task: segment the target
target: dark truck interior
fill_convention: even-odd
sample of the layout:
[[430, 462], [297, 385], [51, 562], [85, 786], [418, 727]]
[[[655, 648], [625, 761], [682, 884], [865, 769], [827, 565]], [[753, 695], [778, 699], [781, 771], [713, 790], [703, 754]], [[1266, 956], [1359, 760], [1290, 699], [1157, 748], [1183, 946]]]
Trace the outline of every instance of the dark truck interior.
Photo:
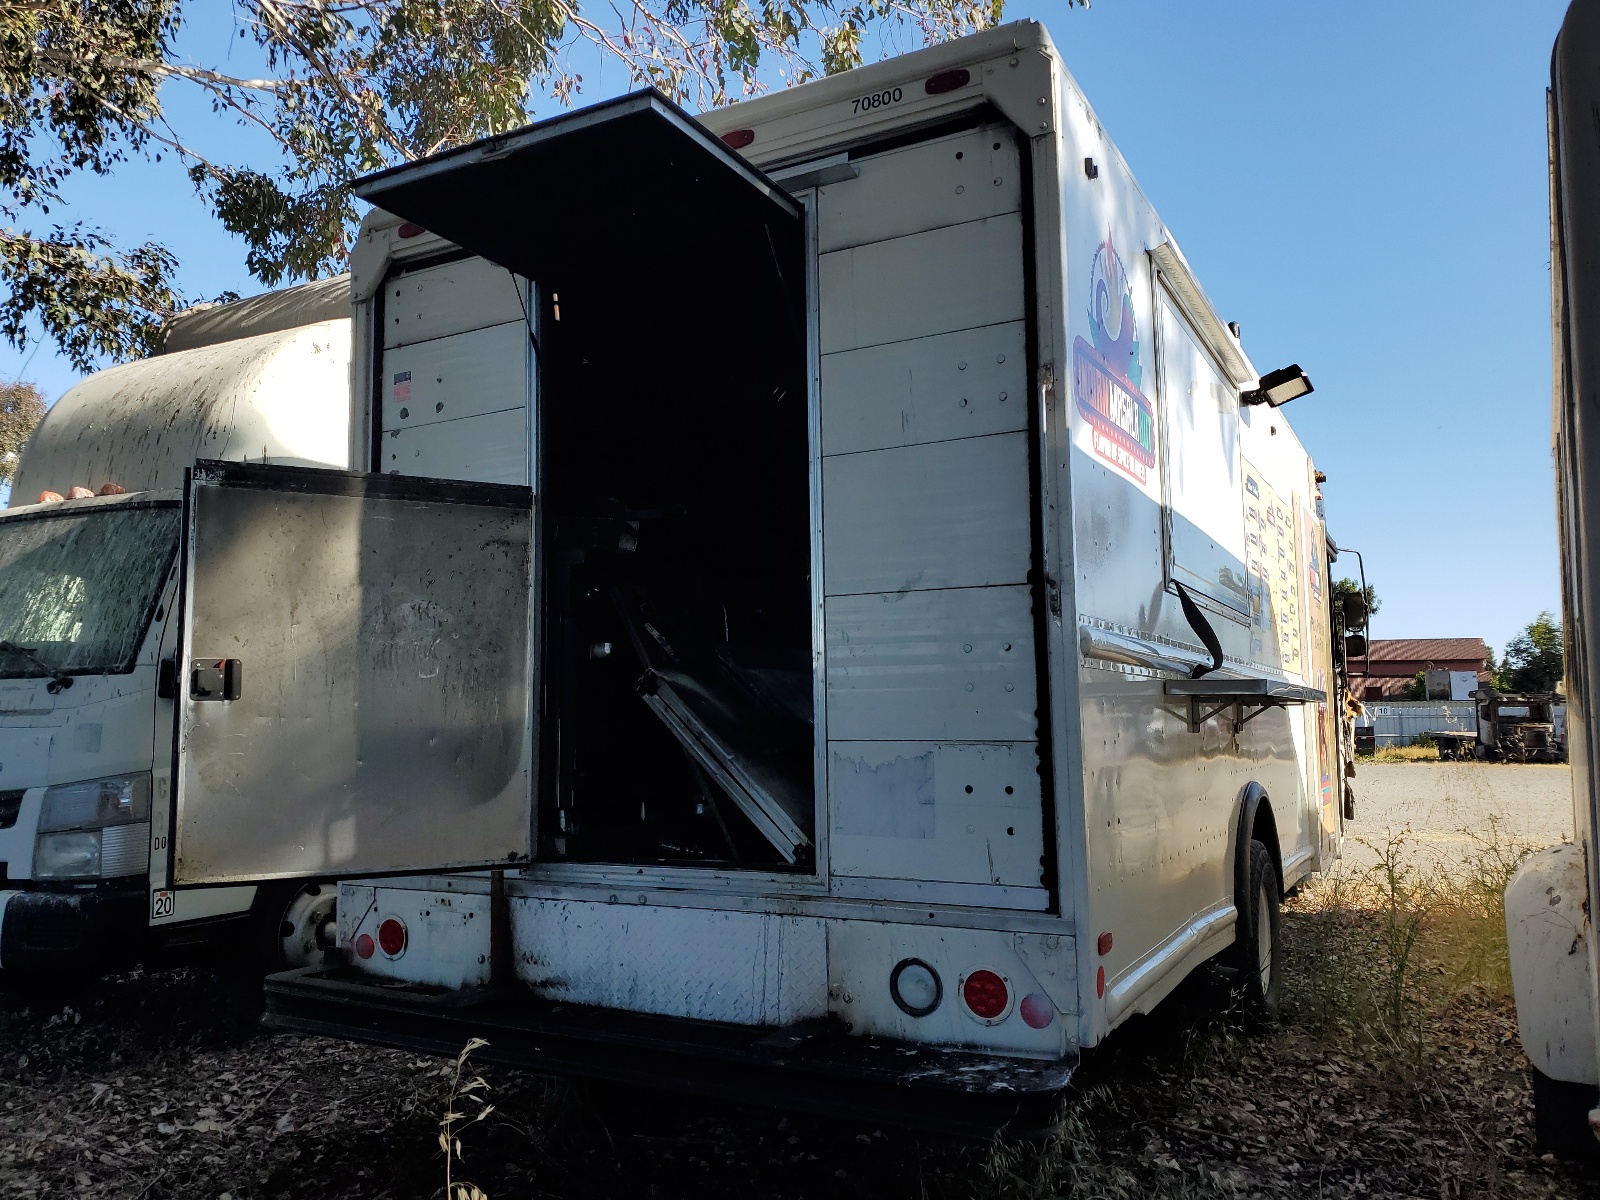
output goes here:
[[357, 194], [535, 282], [541, 310], [528, 316], [540, 368], [539, 482], [541, 571], [539, 845], [544, 859], [809, 870], [814, 866], [814, 708], [804, 220], [797, 204], [655, 92], [642, 92], [363, 180]]

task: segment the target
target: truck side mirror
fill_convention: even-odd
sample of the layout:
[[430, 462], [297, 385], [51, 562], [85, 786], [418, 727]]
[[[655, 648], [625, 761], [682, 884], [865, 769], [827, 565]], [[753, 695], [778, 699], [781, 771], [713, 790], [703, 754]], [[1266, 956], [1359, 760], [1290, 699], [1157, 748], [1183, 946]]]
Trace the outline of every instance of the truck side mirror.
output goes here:
[[1368, 647], [1366, 637], [1360, 633], [1347, 635], [1344, 640], [1344, 651], [1346, 659], [1365, 657]]
[[1360, 629], [1365, 627], [1368, 616], [1368, 611], [1365, 597], [1359, 593], [1347, 593], [1341, 599], [1344, 625], [1346, 629]]

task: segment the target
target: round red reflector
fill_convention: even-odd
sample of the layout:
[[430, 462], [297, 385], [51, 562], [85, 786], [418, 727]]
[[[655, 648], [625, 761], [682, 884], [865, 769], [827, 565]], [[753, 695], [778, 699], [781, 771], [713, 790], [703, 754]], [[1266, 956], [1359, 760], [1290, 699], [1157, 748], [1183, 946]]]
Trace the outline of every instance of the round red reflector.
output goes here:
[[985, 969], [979, 969], [968, 975], [962, 983], [962, 994], [965, 1004], [974, 1015], [984, 1020], [993, 1020], [1002, 1016], [1008, 1009], [1010, 1002], [1009, 992], [1004, 979], [995, 972]]
[[357, 954], [360, 958], [365, 959], [371, 958], [375, 950], [375, 944], [373, 939], [370, 935], [362, 933], [355, 940], [354, 946]]
[[406, 222], [399, 226], [397, 232], [398, 237], [402, 239], [410, 239], [424, 234], [426, 230], [423, 226], [410, 222]]
[[754, 131], [750, 129], [740, 129], [728, 132], [720, 137], [724, 144], [733, 149], [741, 149], [750, 145], [755, 139]]
[[407, 942], [407, 931], [402, 922], [395, 918], [391, 917], [382, 921], [378, 928], [378, 944], [385, 954], [395, 958], [405, 950]]
[[926, 94], [935, 95], [956, 90], [967, 85], [971, 78], [969, 70], [963, 68], [939, 72], [925, 81]]
[[1046, 996], [1041, 993], [1032, 993], [1024, 998], [1019, 1005], [1019, 1012], [1025, 1024], [1034, 1029], [1045, 1029], [1055, 1020], [1054, 1006]]

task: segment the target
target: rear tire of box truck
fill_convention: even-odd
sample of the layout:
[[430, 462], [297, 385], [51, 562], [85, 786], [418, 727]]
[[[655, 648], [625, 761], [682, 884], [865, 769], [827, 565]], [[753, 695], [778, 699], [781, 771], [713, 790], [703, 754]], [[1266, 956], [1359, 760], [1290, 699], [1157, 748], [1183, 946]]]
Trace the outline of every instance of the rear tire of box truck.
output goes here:
[[1272, 854], [1261, 840], [1252, 839], [1249, 845], [1248, 882], [1245, 895], [1239, 898], [1235, 942], [1229, 957], [1236, 974], [1235, 990], [1238, 1003], [1247, 1024], [1255, 1028], [1265, 1027], [1275, 1020], [1280, 1007], [1282, 986], [1281, 895]]

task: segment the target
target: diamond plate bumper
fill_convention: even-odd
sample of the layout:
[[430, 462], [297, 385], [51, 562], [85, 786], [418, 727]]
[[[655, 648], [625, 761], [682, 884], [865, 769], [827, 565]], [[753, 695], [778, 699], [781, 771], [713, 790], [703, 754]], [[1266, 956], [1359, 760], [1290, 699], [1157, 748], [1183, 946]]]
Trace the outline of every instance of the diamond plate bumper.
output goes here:
[[477, 1058], [545, 1073], [664, 1088], [693, 1094], [864, 1119], [884, 1120], [966, 1136], [985, 1136], [1002, 1125], [1027, 1128], [1044, 1123], [1077, 1064], [1076, 1058], [1049, 1062], [848, 1036], [831, 1021], [808, 1022], [780, 1028], [733, 1025], [550, 1003], [520, 990], [477, 989], [468, 991], [376, 985], [346, 967], [305, 969], [271, 976], [265, 983], [268, 1028], [335, 1038], [453, 1057], [471, 1036], [488, 1039]]

